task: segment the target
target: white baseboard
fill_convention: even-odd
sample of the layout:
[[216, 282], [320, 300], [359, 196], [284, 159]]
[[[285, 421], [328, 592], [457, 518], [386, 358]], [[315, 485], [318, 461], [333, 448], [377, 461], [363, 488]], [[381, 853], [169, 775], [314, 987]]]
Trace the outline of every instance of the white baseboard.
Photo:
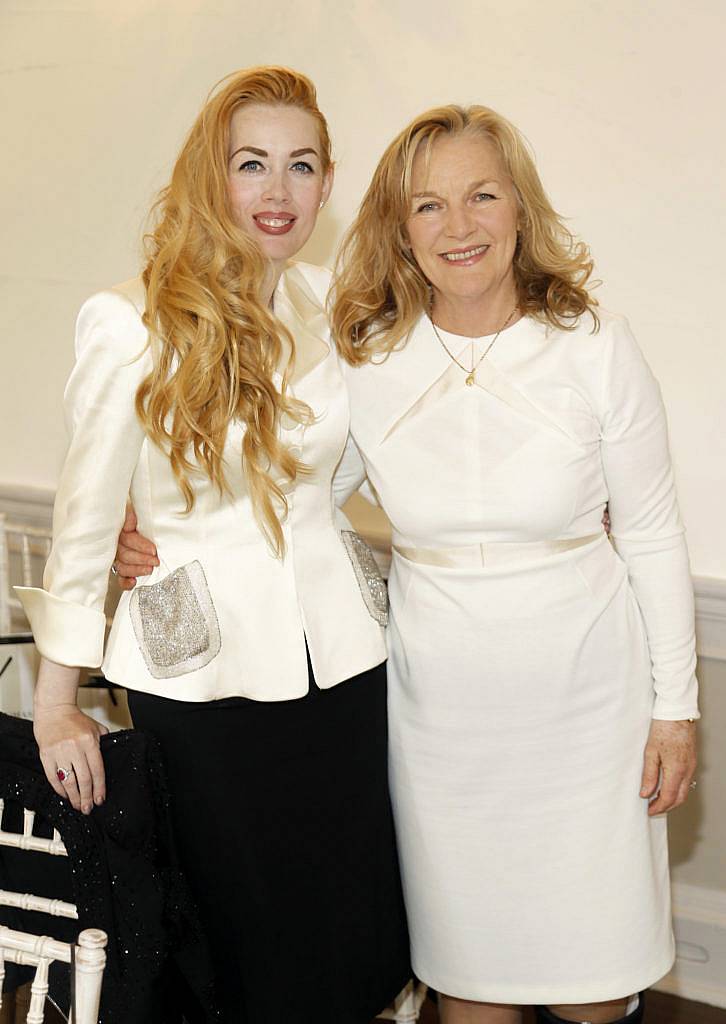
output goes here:
[[677, 959], [672, 971], [653, 987], [686, 999], [726, 1008], [726, 892], [682, 884], [673, 884], [674, 925], [677, 943]]

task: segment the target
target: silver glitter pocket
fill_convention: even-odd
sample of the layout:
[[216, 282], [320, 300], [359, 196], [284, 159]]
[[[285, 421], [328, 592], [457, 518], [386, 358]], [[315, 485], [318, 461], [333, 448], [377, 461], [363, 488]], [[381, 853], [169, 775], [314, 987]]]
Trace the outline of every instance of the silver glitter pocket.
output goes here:
[[156, 584], [136, 587], [131, 597], [129, 611], [137, 642], [151, 675], [156, 678], [169, 678], [189, 673], [204, 667], [219, 653], [221, 646], [219, 625], [203, 569], [198, 560], [177, 568]]
[[342, 530], [341, 538], [353, 566], [362, 596], [371, 617], [384, 627], [388, 625], [388, 596], [386, 583], [382, 577], [371, 548], [362, 537], [352, 530]]

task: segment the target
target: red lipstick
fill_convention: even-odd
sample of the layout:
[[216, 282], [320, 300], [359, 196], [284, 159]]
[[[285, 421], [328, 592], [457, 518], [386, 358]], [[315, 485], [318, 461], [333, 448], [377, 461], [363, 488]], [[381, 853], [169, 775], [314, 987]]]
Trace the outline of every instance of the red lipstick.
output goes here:
[[253, 215], [253, 219], [260, 230], [264, 233], [270, 235], [283, 235], [289, 232], [293, 227], [297, 218], [290, 213], [278, 211], [262, 211]]

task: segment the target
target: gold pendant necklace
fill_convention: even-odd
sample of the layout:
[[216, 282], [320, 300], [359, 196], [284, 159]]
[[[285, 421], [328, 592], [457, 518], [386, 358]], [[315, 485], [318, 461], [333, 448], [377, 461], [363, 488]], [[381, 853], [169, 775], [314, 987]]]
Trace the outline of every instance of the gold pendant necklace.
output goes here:
[[465, 384], [470, 387], [474, 385], [476, 381], [476, 373], [483, 360], [484, 360], [498, 339], [502, 331], [508, 326], [517, 310], [518, 306], [515, 306], [490, 343], [477, 361], [470, 369], [464, 366], [459, 360], [450, 350], [441, 336], [430, 314], [429, 317], [432, 327], [437, 338], [443, 348], [452, 361], [466, 373]]

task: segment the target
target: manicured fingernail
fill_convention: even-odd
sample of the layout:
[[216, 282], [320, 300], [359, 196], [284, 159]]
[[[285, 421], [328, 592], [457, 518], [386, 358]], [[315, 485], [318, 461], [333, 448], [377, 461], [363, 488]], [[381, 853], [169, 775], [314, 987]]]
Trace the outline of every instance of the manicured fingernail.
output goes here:
[[82, 808], [83, 813], [87, 815], [90, 814], [91, 808], [92, 810], [92, 805], [88, 804], [84, 804]]
[[99, 806], [104, 803], [104, 797], [100, 796], [96, 796], [95, 799], [95, 803], [98, 807]]

